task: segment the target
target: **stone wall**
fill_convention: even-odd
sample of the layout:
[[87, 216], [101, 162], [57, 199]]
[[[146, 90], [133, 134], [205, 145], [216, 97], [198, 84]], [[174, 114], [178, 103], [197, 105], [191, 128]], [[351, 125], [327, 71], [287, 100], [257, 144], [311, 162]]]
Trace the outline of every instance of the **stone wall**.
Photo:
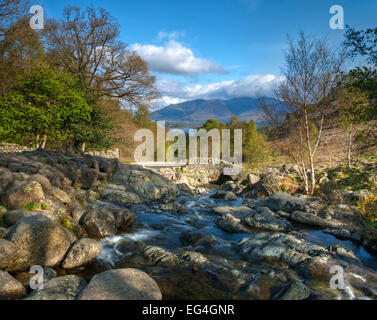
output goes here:
[[[15, 153], [27, 151], [32, 151], [36, 149], [23, 146], [20, 146], [16, 144], [4, 143], [0, 143], [0, 152], [3, 153]], [[114, 158], [119, 159], [120, 155], [120, 153], [119, 149], [110, 149], [112, 150], [100, 151], [91, 151], [86, 153], [86, 154], [103, 157], [103, 158], [114, 159]]]

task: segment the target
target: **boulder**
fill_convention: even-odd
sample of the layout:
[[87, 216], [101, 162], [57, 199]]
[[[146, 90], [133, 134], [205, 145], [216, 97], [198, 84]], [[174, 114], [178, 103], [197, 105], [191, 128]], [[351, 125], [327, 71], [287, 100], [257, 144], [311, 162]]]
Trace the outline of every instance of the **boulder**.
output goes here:
[[190, 245], [195, 246], [212, 246], [217, 244], [218, 240], [214, 235], [202, 233], [197, 231], [192, 231], [188, 230], [181, 233], [180, 237], [180, 241], [186, 246]]
[[184, 214], [189, 212], [188, 211], [186, 207], [175, 201], [174, 202], [163, 204], [160, 205], [160, 209], [164, 211], [172, 211], [182, 213]]
[[137, 193], [144, 201], [151, 201], [170, 202], [175, 200], [179, 195], [179, 189], [175, 184], [166, 178], [150, 170], [142, 168], [141, 166], [125, 164], [119, 164], [119, 169], [114, 173], [112, 181], [114, 183], [126, 187], [129, 192]]
[[27, 270], [32, 266], [37, 265], [53, 267], [59, 264], [63, 259], [65, 254], [75, 239], [74, 235], [68, 230], [55, 221], [41, 215], [27, 217], [20, 220], [10, 229], [7, 235], [7, 240], [13, 242], [16, 248], [17, 254], [17, 258], [12, 266], [7, 269], [10, 271], [20, 271]]
[[302, 300], [307, 299], [310, 295], [311, 293], [308, 287], [305, 286], [302, 282], [296, 281], [291, 284], [287, 290], [280, 299], [283, 300]]
[[86, 238], [82, 238], [73, 244], [67, 253], [61, 265], [62, 269], [71, 269], [82, 266], [87, 265], [93, 262], [100, 253], [101, 249], [99, 242], [91, 239]]
[[80, 225], [82, 225], [90, 237], [97, 238], [103, 238], [117, 233], [116, 222], [113, 214], [109, 211], [103, 208], [92, 208], [83, 215], [80, 220]]
[[100, 192], [100, 195], [101, 199], [109, 201], [115, 204], [117, 204], [123, 206], [140, 204], [143, 202], [142, 201], [138, 195], [134, 193], [130, 192], [123, 191], [110, 188], [106, 188]]
[[6, 190], [14, 181], [15, 180], [13, 175], [11, 171], [9, 169], [0, 167], [0, 192], [2, 192]]
[[17, 255], [17, 251], [15, 245], [11, 242], [4, 239], [0, 239], [0, 269], [6, 269], [13, 264], [15, 259]]
[[230, 214], [226, 214], [222, 216], [215, 219], [215, 223], [218, 227], [227, 232], [232, 233], [249, 233], [249, 231], [241, 224], [241, 220], [234, 217], [234, 216]]
[[28, 182], [24, 182], [20, 184], [17, 184], [7, 189], [3, 197], [3, 201], [5, 205], [12, 209], [18, 209], [22, 208], [28, 204], [32, 202], [38, 203], [45, 199], [44, 193], [40, 183], [34, 181]]
[[70, 202], [71, 200], [70, 196], [64, 191], [58, 188], [53, 188], [55, 189], [52, 189], [51, 193], [55, 198], [59, 199], [62, 203], [66, 204]]
[[295, 211], [301, 211], [305, 212], [308, 211], [308, 206], [305, 199], [292, 196], [288, 194], [283, 193], [279, 194], [273, 195], [259, 202], [260, 206], [264, 206], [267, 207], [273, 211], [283, 211], [291, 213]]
[[318, 227], [325, 228], [328, 226], [328, 223], [323, 219], [313, 214], [305, 212], [295, 211], [291, 214], [290, 219], [293, 221], [299, 222], [300, 223]]
[[12, 277], [8, 272], [2, 271], [0, 269], [0, 300], [13, 300], [22, 298], [26, 293], [26, 289], [22, 286], [22, 284]]
[[215, 194], [213, 195], [209, 198], [220, 199], [227, 201], [232, 201], [237, 199], [237, 197], [233, 192], [229, 191], [220, 190]]
[[125, 208], [109, 208], [109, 211], [113, 214], [115, 221], [116, 228], [120, 229], [120, 230], [124, 231], [129, 227], [131, 226], [134, 220], [135, 216], [135, 212]]
[[25, 300], [75, 300], [79, 295], [83, 291], [87, 284], [85, 280], [75, 275], [68, 275], [66, 276], [58, 277], [51, 280], [44, 284], [43, 289], [38, 289], [33, 291], [30, 295], [25, 298]]
[[258, 207], [249, 214], [242, 219], [242, 222], [247, 226], [259, 229], [273, 231], [288, 231], [291, 227], [290, 223], [284, 220], [277, 215], [268, 208], [266, 207]]
[[181, 261], [185, 264], [187, 264], [190, 266], [204, 267], [209, 265], [210, 263], [210, 261], [202, 254], [198, 252], [191, 251], [187, 251], [180, 256]]
[[51, 191], [52, 187], [50, 180], [44, 176], [40, 174], [33, 174], [35, 175], [31, 175], [28, 179], [28, 182], [34, 181], [39, 183], [41, 185], [44, 192], [44, 193], [48, 193]]
[[128, 268], [126, 269], [119, 269], [106, 271], [97, 275], [91, 280], [89, 284], [79, 297], [80, 300], [162, 300], [162, 294], [156, 282], [145, 273], [139, 270]]
[[20, 209], [16, 210], [13, 210], [9, 211], [5, 214], [3, 218], [6, 225], [11, 226], [15, 224], [20, 220], [24, 218], [38, 215], [42, 215], [47, 217], [53, 220], [59, 220], [59, 216], [50, 211], [46, 210], [31, 211]]

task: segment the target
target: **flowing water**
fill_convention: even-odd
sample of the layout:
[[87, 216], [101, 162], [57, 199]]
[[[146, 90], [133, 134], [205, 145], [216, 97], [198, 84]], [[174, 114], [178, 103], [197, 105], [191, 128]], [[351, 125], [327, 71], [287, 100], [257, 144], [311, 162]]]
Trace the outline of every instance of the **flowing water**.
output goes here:
[[[240, 240], [260, 230], [251, 230], [247, 233], [232, 234], [224, 231], [215, 225], [214, 220], [219, 215], [212, 211], [212, 207], [225, 206], [233, 206], [248, 205], [240, 198], [234, 201], [226, 201], [209, 198], [213, 192], [195, 197], [183, 196], [177, 200], [188, 209], [188, 213], [183, 214], [169, 211], [156, 212], [153, 204], [149, 206], [143, 205], [133, 207], [136, 213], [135, 219], [132, 228], [126, 233], [101, 240], [102, 251], [97, 260], [108, 268], [119, 267], [118, 262], [123, 261], [130, 252], [124, 249], [125, 243], [129, 243], [141, 241], [145, 244], [162, 248], [170, 252], [178, 252], [183, 246], [179, 238], [182, 232], [189, 230], [213, 235], [217, 237], [219, 241], [217, 246], [211, 248], [211, 255], [217, 256], [236, 267], [243, 260], [234, 249], [234, 245]], [[308, 242], [325, 247], [340, 244], [353, 251], [356, 256], [369, 268], [377, 272], [377, 256], [367, 250], [355, 242], [338, 239], [317, 229], [309, 228], [303, 225], [295, 224], [294, 226], [304, 233], [304, 237]], [[155, 278], [160, 278], [163, 271], [156, 267], [148, 269], [149, 273], [155, 271]], [[222, 290], [213, 292], [213, 299], [218, 297], [214, 296]], [[233, 296], [222, 296], [217, 298], [234, 298]], [[352, 288], [351, 290], [347, 295], [352, 298]], [[122, 267], [128, 266], [122, 263]], [[200, 295], [194, 297], [203, 298]], [[242, 295], [237, 297], [242, 299]]]

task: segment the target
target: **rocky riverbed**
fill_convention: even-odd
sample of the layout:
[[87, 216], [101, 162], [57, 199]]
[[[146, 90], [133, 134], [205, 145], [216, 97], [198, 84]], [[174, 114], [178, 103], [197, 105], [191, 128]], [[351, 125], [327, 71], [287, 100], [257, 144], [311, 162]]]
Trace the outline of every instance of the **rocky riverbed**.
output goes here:
[[[118, 161], [83, 154], [70, 148], [56, 152], [39, 150], [30, 152], [0, 154], [0, 193], [2, 205], [0, 209], [0, 299], [50, 300], [59, 299], [276, 299], [377, 299], [377, 249], [368, 229], [354, 208], [343, 204], [330, 206], [319, 199], [267, 191], [259, 177], [249, 176], [245, 179], [218, 182], [221, 186], [209, 188], [187, 180], [182, 172], [170, 179], [148, 169]], [[344, 289], [332, 289], [330, 283], [332, 266], [341, 266], [344, 271]], [[30, 269], [34, 266], [42, 266], [44, 287], [33, 290]], [[211, 179], [199, 177], [207, 183]]]

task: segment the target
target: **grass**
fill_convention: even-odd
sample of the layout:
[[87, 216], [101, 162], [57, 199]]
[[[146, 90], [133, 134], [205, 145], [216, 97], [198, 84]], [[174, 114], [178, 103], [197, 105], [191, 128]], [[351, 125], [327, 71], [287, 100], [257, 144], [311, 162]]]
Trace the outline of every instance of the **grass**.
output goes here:
[[352, 191], [358, 191], [364, 189], [370, 190], [373, 186], [370, 177], [370, 172], [357, 167], [353, 167], [349, 168], [348, 166], [339, 166], [335, 168], [328, 171], [328, 176], [329, 180], [335, 182], [339, 189], [346, 189]]

